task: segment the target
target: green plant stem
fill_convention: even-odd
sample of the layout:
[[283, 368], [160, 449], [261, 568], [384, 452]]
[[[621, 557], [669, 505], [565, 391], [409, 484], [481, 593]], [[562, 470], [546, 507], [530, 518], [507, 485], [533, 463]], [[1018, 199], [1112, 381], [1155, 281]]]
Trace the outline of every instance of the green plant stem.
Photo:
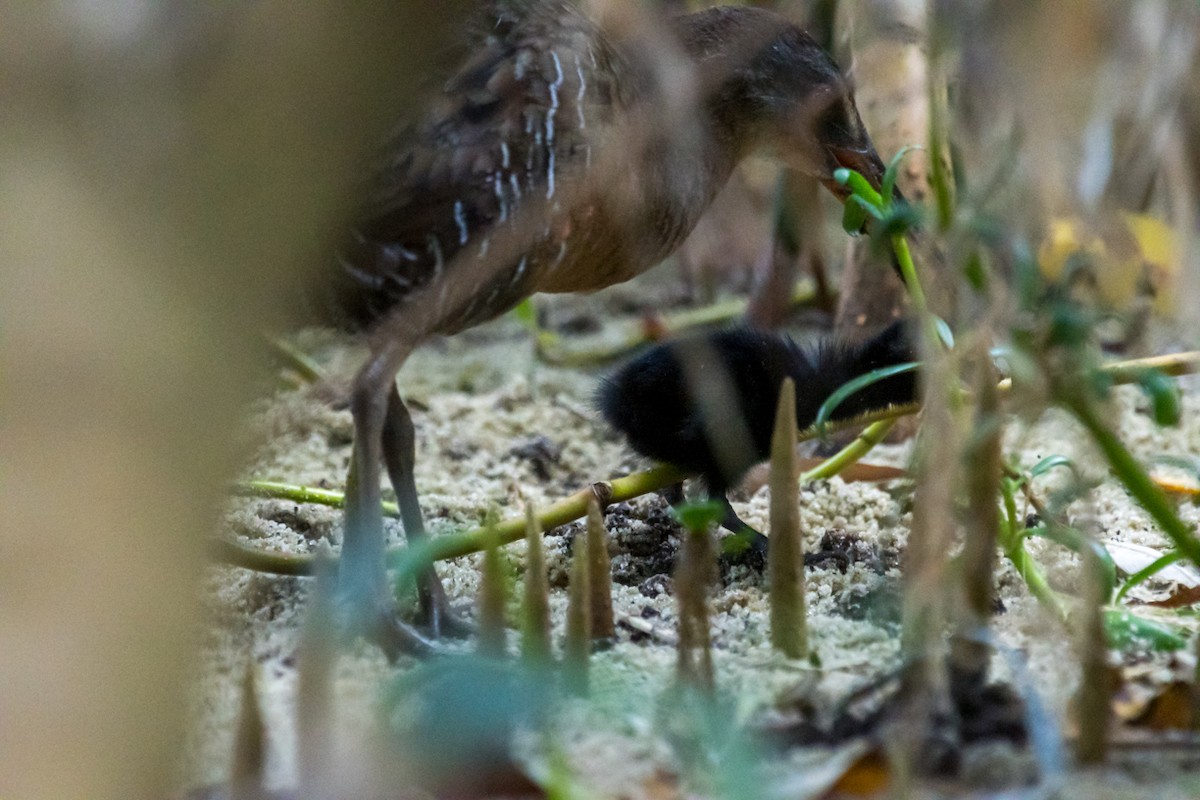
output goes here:
[[[335, 491], [269, 481], [247, 481], [235, 485], [232, 492], [237, 496], [267, 499], [287, 500], [299, 503], [322, 505], [337, 508], [345, 507], [345, 493]], [[399, 509], [397, 503], [384, 501], [381, 505], [384, 516], [399, 518]]]
[[[660, 489], [686, 478], [687, 474], [670, 465], [660, 465], [649, 470], [587, 487], [545, 509], [539, 514], [538, 523], [543, 531], [580, 519], [586, 512], [587, 500], [596, 485], [609, 492], [607, 502], [620, 502]], [[869, 427], [844, 449], [823, 464], [801, 475], [801, 482], [831, 477], [859, 459], [886, 436], [895, 420], [921, 411], [918, 402], [876, 411], [855, 419], [826, 423], [827, 432], [843, 430], [869, 422]], [[211, 554], [216, 561], [268, 573], [284, 575], [313, 575], [313, 558], [310, 554], [268, 551], [225, 538], [216, 538], [210, 545]], [[233, 488], [234, 495], [317, 504], [342, 508], [346, 498], [339, 492], [265, 481], [251, 481], [237, 484]], [[1113, 363], [1102, 368], [1118, 384], [1134, 381], [1148, 365], [1160, 369], [1166, 374], [1176, 376], [1200, 371], [1200, 351]], [[442, 560], [477, 552], [483, 548], [486, 534], [482, 528], [438, 537], [430, 541], [433, 560]], [[1037, 583], [1053, 594], [1022, 550], [1014, 559], [1006, 545], [1005, 552], [1023, 574], [1030, 574], [1030, 589], [1040, 597]], [[501, 522], [495, 528], [500, 544], [512, 543], [522, 537], [526, 520], [522, 517]], [[813, 426], [797, 434], [798, 442], [818, 438], [819, 433]], [[382, 509], [386, 516], [399, 517], [396, 503], [383, 502]], [[1002, 394], [1011, 390], [1011, 380], [1005, 379], [997, 385]], [[389, 555], [393, 560], [405, 548], [394, 548]]]
[[1004, 506], [1004, 517], [1001, 521], [1000, 530], [1000, 545], [1005, 555], [1017, 570], [1035, 598], [1054, 614], [1057, 619], [1065, 623], [1068, 618], [1068, 611], [1061, 597], [1049, 586], [1043, 573], [1025, 549], [1025, 540], [1021, 533], [1023, 527], [1018, 515], [1012, 483], [1009, 479], [1002, 479], [1002, 494]]
[[271, 337], [269, 340], [271, 345], [287, 366], [297, 373], [304, 382], [311, 383], [318, 383], [324, 380], [326, 376], [324, 370], [310, 357], [287, 340], [277, 337]]
[[1200, 542], [1172, 509], [1170, 502], [1133, 455], [1103, 421], [1091, 403], [1073, 393], [1062, 400], [1064, 404], [1088, 431], [1101, 449], [1113, 470], [1137, 500], [1173, 542], [1176, 548], [1195, 564], [1200, 565]]
[[1123, 584], [1113, 600], [1112, 605], [1119, 606], [1129, 590], [1144, 582], [1166, 568], [1176, 563], [1184, 558], [1184, 554], [1176, 550], [1164, 554], [1142, 569], [1129, 576]]
[[898, 420], [896, 417], [871, 423], [851, 442], [834, 455], [812, 469], [801, 474], [800, 483], [833, 477], [858, 461], [883, 440], [894, 427]]
[[927, 303], [925, 294], [918, 278], [907, 239], [903, 234], [894, 234], [891, 238], [892, 247], [896, 255], [900, 271], [918, 316], [924, 316], [927, 311]]
[[[665, 487], [686, 478], [687, 474], [672, 466], [660, 465], [651, 469], [607, 482], [594, 483], [540, 511], [537, 522], [542, 530], [550, 530], [585, 516], [589, 498], [599, 495], [607, 503], [622, 502]], [[289, 575], [309, 575], [312, 570], [312, 557], [306, 554], [271, 553], [230, 540], [220, 539], [214, 543], [214, 554], [219, 560], [258, 571]], [[429, 544], [430, 559], [443, 560], [481, 551], [487, 544], [489, 536], [494, 535], [498, 545], [510, 544], [524, 536], [526, 519], [522, 516], [500, 522], [491, 528], [479, 528], [461, 533], [444, 535], [431, 540]], [[235, 493], [245, 496], [281, 498], [340, 507], [344, 506], [344, 496], [339, 493], [261, 482], [235, 486]], [[403, 547], [389, 549], [389, 558], [394, 558], [406, 551]], [[395, 504], [384, 503], [385, 513], [398, 514]]]

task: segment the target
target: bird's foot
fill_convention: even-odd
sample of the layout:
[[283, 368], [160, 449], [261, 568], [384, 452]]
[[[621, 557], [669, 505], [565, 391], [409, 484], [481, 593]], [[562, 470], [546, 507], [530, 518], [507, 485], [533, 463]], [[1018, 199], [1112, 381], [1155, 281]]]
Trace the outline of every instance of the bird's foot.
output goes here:
[[374, 642], [382, 649], [389, 659], [393, 661], [401, 655], [412, 655], [418, 657], [429, 657], [442, 653], [442, 648], [412, 625], [401, 619], [395, 607], [388, 609], [380, 609], [375, 615], [364, 634], [367, 639]]
[[477, 632], [476, 626], [454, 611], [439, 577], [432, 567], [422, 576], [418, 598], [419, 607], [413, 622], [433, 639], [448, 637], [461, 639], [470, 637]]
[[334, 607], [333, 627], [341, 636], [362, 638], [379, 646], [388, 658], [393, 661], [403, 654], [421, 658], [439, 655], [443, 649], [427, 635], [403, 619], [393, 598], [386, 592], [370, 593], [341, 591]]

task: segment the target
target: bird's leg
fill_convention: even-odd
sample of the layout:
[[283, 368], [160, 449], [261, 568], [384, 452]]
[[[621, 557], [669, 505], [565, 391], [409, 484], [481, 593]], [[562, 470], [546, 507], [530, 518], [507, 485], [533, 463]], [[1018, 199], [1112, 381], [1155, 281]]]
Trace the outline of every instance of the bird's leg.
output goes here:
[[733, 534], [737, 544], [728, 551], [732, 561], [760, 569], [765, 565], [768, 543], [766, 536], [740, 519], [733, 508], [724, 492], [712, 492], [709, 497], [721, 505], [723, 514], [720, 525]]
[[[386, 416], [382, 431], [382, 453], [392, 485], [396, 494], [406, 538], [410, 546], [420, 544], [427, 537], [416, 488], [413, 468], [415, 463], [415, 432], [411, 417], [393, 381], [387, 397]], [[419, 606], [418, 623], [429, 630], [434, 637], [445, 635], [466, 636], [472, 632], [472, 626], [453, 613], [439, 577], [433, 565], [429, 564], [422, 571], [417, 580]]]
[[353, 617], [353, 625], [373, 639], [392, 657], [401, 653], [426, 654], [434, 650], [432, 643], [398, 618], [393, 595], [388, 584], [385, 566], [385, 547], [380, 490], [380, 460], [387, 396], [369, 381], [361, 381], [356, 385], [351, 404], [355, 430], [346, 497], [345, 527], [338, 577], [339, 602]]

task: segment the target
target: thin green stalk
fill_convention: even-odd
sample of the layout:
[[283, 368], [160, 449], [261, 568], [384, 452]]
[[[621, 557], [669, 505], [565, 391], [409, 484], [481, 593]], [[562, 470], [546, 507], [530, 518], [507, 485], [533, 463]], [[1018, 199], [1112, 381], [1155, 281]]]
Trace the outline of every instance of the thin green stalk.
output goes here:
[[277, 337], [270, 337], [269, 342], [287, 366], [299, 375], [307, 383], [319, 383], [326, 378], [325, 372], [312, 358], [285, 339]]
[[1012, 491], [1003, 491], [1006, 519], [1001, 520], [1000, 533], [1000, 540], [1003, 551], [1036, 599], [1052, 613], [1061, 622], [1066, 623], [1069, 613], [1061, 597], [1049, 585], [1044, 575], [1036, 563], [1025, 549], [1025, 542], [1021, 534], [1022, 527], [1018, 518]]
[[1184, 555], [1178, 551], [1171, 551], [1156, 559], [1149, 565], [1129, 576], [1113, 599], [1112, 606], [1119, 606], [1130, 589], [1139, 585], [1171, 565], [1183, 559]]
[[[233, 493], [238, 496], [266, 499], [289, 500], [297, 503], [321, 505], [337, 508], [343, 508], [345, 504], [345, 494], [341, 492], [269, 481], [252, 480], [236, 484], [233, 488]], [[381, 505], [384, 516], [399, 518], [399, 509], [396, 503], [384, 501]]]
[[1137, 460], [1097, 414], [1093, 406], [1084, 399], [1073, 395], [1063, 400], [1066, 406], [1088, 431], [1101, 449], [1112, 468], [1127, 488], [1172, 541], [1176, 548], [1195, 564], [1200, 565], [1200, 542], [1176, 514], [1169, 501]]
[[919, 280], [906, 237], [902, 234], [895, 234], [891, 237], [891, 241], [901, 273], [917, 314], [923, 317], [927, 312], [927, 300]]
[[851, 442], [834, 455], [812, 469], [800, 474], [800, 483], [833, 477], [858, 461], [872, 449], [883, 441], [894, 427], [898, 418], [881, 419], [869, 425]]
[[[538, 523], [542, 530], [549, 530], [583, 517], [594, 486], [605, 492], [608, 502], [622, 502], [663, 488], [689, 476], [671, 465], [659, 465], [651, 469], [607, 482], [593, 484], [550, 506], [539, 514]], [[826, 423], [826, 433], [840, 431], [867, 423], [871, 424], [854, 441], [824, 464], [801, 475], [801, 482], [829, 477], [840, 472], [860, 458], [886, 436], [894, 420], [917, 413], [922, 409], [918, 402], [890, 407], [849, 420]], [[308, 554], [271, 552], [226, 538], [217, 538], [209, 545], [213, 560], [257, 571], [283, 575], [312, 575], [314, 558]], [[1200, 350], [1184, 353], [1132, 360], [1106, 365], [1101, 368], [1117, 385], [1136, 381], [1147, 367], [1158, 369], [1171, 377], [1200, 372]], [[232, 490], [235, 495], [316, 504], [339, 508], [344, 506], [345, 496], [340, 492], [266, 481], [250, 481], [236, 484]], [[431, 557], [436, 561], [482, 551], [486, 534], [482, 528], [438, 537], [430, 541]], [[516, 541], [523, 536], [525, 520], [521, 517], [497, 523], [496, 532], [500, 545]], [[797, 441], [808, 441], [821, 435], [813, 426], [798, 433]], [[383, 502], [382, 509], [385, 515], [398, 518], [399, 510], [395, 503]], [[1011, 379], [1003, 379], [997, 388], [1003, 395], [1012, 389]], [[395, 559], [405, 550], [401, 547], [389, 551], [389, 557]], [[1030, 587], [1036, 594], [1034, 573], [1030, 573]]]
[[934, 196], [939, 231], [947, 231], [953, 220], [953, 196], [951, 176], [942, 155], [947, 150], [945, 133], [946, 101], [943, 85], [938, 79], [940, 75], [940, 47], [937, 43], [939, 35], [929, 37], [931, 46], [937, 48], [930, 55], [930, 66], [927, 83], [929, 108], [929, 153], [930, 181]]

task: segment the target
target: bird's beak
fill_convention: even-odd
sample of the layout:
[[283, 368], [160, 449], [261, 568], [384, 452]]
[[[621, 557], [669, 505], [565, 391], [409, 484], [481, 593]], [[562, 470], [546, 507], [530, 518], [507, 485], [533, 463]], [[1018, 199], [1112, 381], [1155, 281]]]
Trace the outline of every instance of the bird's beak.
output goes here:
[[844, 167], [855, 171], [863, 175], [873, 188], [880, 189], [885, 171], [885, 167], [873, 147], [868, 144], [864, 149], [841, 148], [834, 146], [827, 146], [829, 177], [821, 181], [840, 200], [845, 201], [850, 193], [849, 188], [834, 181], [832, 175], [835, 170]]

